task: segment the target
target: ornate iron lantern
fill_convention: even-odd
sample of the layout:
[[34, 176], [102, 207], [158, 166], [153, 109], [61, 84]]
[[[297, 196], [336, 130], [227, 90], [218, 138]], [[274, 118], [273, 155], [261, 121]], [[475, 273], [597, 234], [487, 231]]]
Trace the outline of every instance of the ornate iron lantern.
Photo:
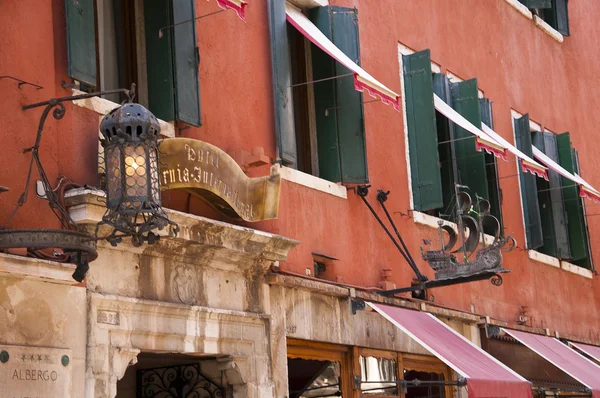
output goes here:
[[106, 239], [114, 246], [121, 241], [123, 236], [131, 236], [133, 246], [139, 246], [146, 242], [153, 245], [159, 238], [152, 230], [162, 229], [169, 224], [175, 225], [175, 234], [178, 226], [169, 221], [161, 206], [161, 199], [159, 179], [158, 142], [160, 127], [158, 120], [152, 113], [141, 105], [133, 103], [126, 103], [107, 114], [100, 123], [100, 130], [104, 138], [101, 141], [104, 151], [107, 192], [107, 211], [97, 229], [104, 223], [115, 229]]

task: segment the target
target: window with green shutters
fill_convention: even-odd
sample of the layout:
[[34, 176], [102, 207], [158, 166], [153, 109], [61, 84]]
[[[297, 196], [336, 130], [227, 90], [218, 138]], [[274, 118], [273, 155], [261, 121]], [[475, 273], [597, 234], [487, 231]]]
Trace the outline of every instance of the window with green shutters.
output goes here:
[[[579, 197], [578, 186], [572, 181], [549, 169], [548, 174], [548, 181], [520, 171], [520, 183], [526, 233], [527, 248], [564, 260], [588, 269], [592, 268], [588, 233], [583, 200]], [[517, 148], [532, 157], [532, 145], [540, 150], [570, 173], [579, 173], [577, 155], [571, 145], [569, 133], [557, 134], [546, 131], [532, 131], [528, 114], [514, 120]]]
[[[67, 33], [68, 65], [69, 76], [79, 83], [82, 90], [108, 90], [118, 88], [128, 88], [134, 82], [137, 86], [136, 100], [149, 108], [158, 118], [169, 121], [174, 120], [197, 126], [201, 125], [198, 74], [199, 56], [196, 40], [196, 23], [178, 23], [189, 20], [195, 15], [194, 0], [146, 0], [139, 2], [132, 0], [105, 0], [100, 2], [91, 0], [65, 0]], [[114, 94], [106, 99], [119, 102], [125, 99]], [[145, 48], [138, 47], [145, 42]]]
[[[279, 158], [283, 164], [330, 181], [352, 184], [368, 182], [368, 178], [362, 94], [354, 89], [353, 75], [349, 70], [310, 42], [299, 32], [286, 22], [285, 7], [275, 2], [269, 2], [269, 7], [275, 114], [275, 125], [277, 137]], [[343, 52], [356, 63], [360, 64], [358, 21], [357, 9], [332, 6], [314, 8], [306, 13], [313, 23]]]
[[432, 72], [429, 49], [402, 57], [403, 76], [410, 164], [410, 174], [414, 209], [445, 219], [452, 219], [455, 211], [455, 203], [456, 189], [469, 193], [474, 203], [479, 199], [489, 200], [492, 209], [491, 213], [501, 221], [501, 197], [494, 156], [477, 151], [475, 147], [475, 137], [470, 133], [455, 125], [444, 116], [435, 110], [433, 99], [434, 93], [477, 127], [481, 125], [483, 119], [491, 128], [493, 125], [491, 101], [480, 97], [476, 79], [451, 83], [446, 75]]
[[518, 0], [524, 5], [530, 9], [535, 14], [546, 22], [551, 26], [565, 36], [570, 36], [568, 12], [568, 0]]

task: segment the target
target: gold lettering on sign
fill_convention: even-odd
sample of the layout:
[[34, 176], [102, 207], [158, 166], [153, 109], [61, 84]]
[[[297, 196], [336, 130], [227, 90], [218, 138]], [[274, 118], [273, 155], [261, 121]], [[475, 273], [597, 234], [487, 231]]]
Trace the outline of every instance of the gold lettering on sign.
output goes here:
[[162, 166], [160, 176], [162, 189], [182, 189], [198, 196], [218, 211], [233, 218], [240, 218], [247, 221], [258, 221], [276, 218], [278, 211], [280, 184], [280, 177], [277, 173], [265, 177], [249, 178], [231, 157], [219, 148], [202, 141], [184, 138], [163, 139], [160, 148]]

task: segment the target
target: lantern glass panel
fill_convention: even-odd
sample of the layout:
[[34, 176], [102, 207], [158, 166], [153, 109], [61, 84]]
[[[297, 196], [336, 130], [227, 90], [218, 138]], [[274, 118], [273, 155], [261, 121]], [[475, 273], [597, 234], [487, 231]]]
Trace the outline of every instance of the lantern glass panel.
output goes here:
[[151, 199], [155, 204], [160, 206], [160, 196], [159, 175], [158, 164], [157, 151], [153, 148], [149, 148], [149, 167], [150, 173], [151, 195]]
[[121, 161], [121, 148], [114, 146], [111, 147], [106, 150], [106, 170], [109, 206], [119, 202], [122, 196], [122, 187], [121, 180], [122, 176]]

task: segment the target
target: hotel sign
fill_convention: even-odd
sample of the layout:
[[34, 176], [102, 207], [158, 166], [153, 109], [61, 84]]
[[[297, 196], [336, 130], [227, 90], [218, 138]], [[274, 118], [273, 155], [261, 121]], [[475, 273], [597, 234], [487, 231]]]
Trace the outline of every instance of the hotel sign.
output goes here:
[[247, 176], [233, 158], [219, 148], [202, 141], [185, 138], [172, 138], [163, 140], [159, 147], [161, 164], [159, 178], [162, 189], [182, 189], [200, 198], [216, 210], [230, 217], [252, 222], [277, 218], [279, 201], [280, 185], [280, 178], [279, 174], [256, 178], [251, 178]]
[[0, 345], [0, 398], [54, 398], [71, 396], [71, 383], [72, 363], [71, 350], [42, 347], [28, 346]]

